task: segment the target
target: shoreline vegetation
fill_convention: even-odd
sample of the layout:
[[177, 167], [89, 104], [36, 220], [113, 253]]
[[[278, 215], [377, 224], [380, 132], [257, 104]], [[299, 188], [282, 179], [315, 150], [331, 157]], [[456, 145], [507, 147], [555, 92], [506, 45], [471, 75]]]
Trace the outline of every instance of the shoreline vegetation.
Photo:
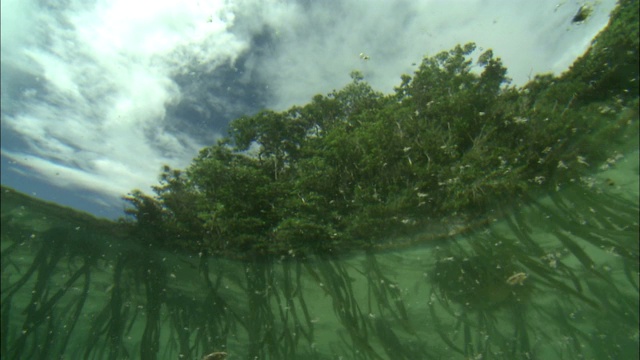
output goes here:
[[134, 237], [164, 247], [203, 253], [250, 257], [268, 255], [303, 256], [307, 253], [342, 254], [351, 250], [372, 250], [394, 246], [387, 240], [424, 232], [425, 241], [443, 238], [496, 217], [496, 208], [506, 212], [526, 198], [585, 181], [585, 175], [614, 164], [621, 155], [620, 147], [638, 132], [638, 2], [623, 0], [611, 14], [610, 24], [594, 40], [588, 51], [561, 76], [539, 75], [522, 87], [510, 87], [506, 68], [490, 49], [478, 55], [472, 42], [424, 59], [413, 76], [403, 75], [393, 94], [384, 95], [371, 88], [358, 71], [351, 72], [352, 83], [327, 95], [315, 95], [310, 103], [280, 112], [266, 110], [231, 121], [227, 137], [202, 150], [185, 171], [165, 167], [152, 196], [136, 190], [124, 198], [132, 205], [126, 210]]
[[[101, 227], [110, 223], [117, 234], [127, 233], [141, 243], [173, 251], [243, 258], [268, 255], [301, 257], [313, 253], [338, 255], [357, 250], [376, 251], [447, 239], [506, 215], [533, 199], [578, 183], [589, 185], [589, 175], [613, 165], [625, 152], [637, 147], [638, 121], [638, 1], [621, 1], [612, 13], [609, 25], [594, 39], [588, 51], [560, 76], [538, 75], [523, 87], [510, 87], [506, 69], [490, 49], [479, 55], [473, 42], [423, 59], [413, 76], [403, 75], [393, 94], [384, 95], [371, 88], [358, 71], [351, 72], [352, 82], [342, 89], [326, 95], [315, 95], [310, 103], [280, 112], [267, 110], [231, 121], [226, 139], [203, 149], [186, 170], [164, 168], [153, 196], [135, 190], [123, 198], [132, 205], [118, 222], [97, 220]], [[3, 205], [6, 192], [13, 191], [3, 187]]]

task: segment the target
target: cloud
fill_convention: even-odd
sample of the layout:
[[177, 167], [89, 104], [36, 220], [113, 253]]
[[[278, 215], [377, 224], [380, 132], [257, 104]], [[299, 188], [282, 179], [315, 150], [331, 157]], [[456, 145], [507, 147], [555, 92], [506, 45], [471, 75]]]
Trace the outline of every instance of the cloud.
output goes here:
[[[434, 0], [429, 1], [381, 0], [364, 1], [350, 0], [335, 2], [329, 6], [324, 2], [312, 2], [298, 9], [296, 16], [271, 28], [272, 50], [260, 59], [261, 74], [272, 93], [271, 106], [281, 109], [308, 102], [313, 95], [332, 91], [350, 81], [348, 75], [354, 69], [361, 70], [372, 87], [387, 93], [392, 92], [403, 73], [411, 74], [418, 68], [411, 63], [419, 63], [425, 55], [431, 56], [460, 44], [473, 41], [482, 49], [492, 48], [509, 69], [509, 75], [515, 84], [524, 85], [530, 74], [565, 71], [574, 60], [585, 51], [593, 37], [608, 22], [608, 15], [616, 0], [599, 1], [592, 17], [583, 25], [572, 25], [570, 21], [580, 5], [564, 1], [549, 0], [530, 2], [523, 1], [481, 0], [454, 1]], [[369, 55], [369, 60], [365, 61], [359, 57], [360, 52]]]
[[[220, 66], [234, 61], [249, 45], [248, 39], [241, 39], [228, 30], [234, 25], [233, 7], [219, 2], [131, 1], [101, 1], [91, 4], [83, 1], [71, 2], [65, 8], [53, 8], [27, 1], [3, 1], [2, 44], [3, 77], [2, 128], [22, 140], [29, 147], [8, 149], [3, 145], [3, 155], [31, 169], [33, 174], [63, 187], [88, 189], [118, 198], [133, 188], [150, 189], [163, 163], [184, 167], [203, 145], [179, 131], [180, 126], [166, 117], [166, 108], [182, 101], [181, 89], [174, 80], [175, 76], [196, 65], [200, 71], [211, 72]], [[28, 19], [5, 24], [5, 19]], [[5, 79], [5, 72], [13, 75]]]

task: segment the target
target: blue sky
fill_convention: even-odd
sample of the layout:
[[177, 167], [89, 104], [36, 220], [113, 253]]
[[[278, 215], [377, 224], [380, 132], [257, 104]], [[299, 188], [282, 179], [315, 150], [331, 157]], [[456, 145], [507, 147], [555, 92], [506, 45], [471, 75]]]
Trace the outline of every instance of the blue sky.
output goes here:
[[[592, 38], [605, 26], [616, 0], [603, 0], [599, 2], [531, 0], [344, 0], [310, 1], [229, 0], [221, 1], [71, 0], [52, 5], [33, 0], [2, 0], [1, 5], [1, 145], [2, 184], [43, 199], [111, 218], [122, 216], [122, 196], [136, 188], [150, 193], [163, 164], [184, 169], [201, 148], [211, 144], [222, 135], [230, 119], [265, 108], [280, 110], [308, 102], [313, 95], [327, 93], [348, 83], [351, 70], [360, 70], [375, 89], [389, 94], [398, 85], [401, 74], [412, 74], [423, 57], [470, 41], [502, 58], [515, 85], [522, 85], [536, 73], [561, 73], [586, 50]], [[594, 7], [594, 13], [584, 24], [571, 24], [572, 17], [584, 3]], [[361, 52], [370, 58], [365, 62], [360, 56]]]

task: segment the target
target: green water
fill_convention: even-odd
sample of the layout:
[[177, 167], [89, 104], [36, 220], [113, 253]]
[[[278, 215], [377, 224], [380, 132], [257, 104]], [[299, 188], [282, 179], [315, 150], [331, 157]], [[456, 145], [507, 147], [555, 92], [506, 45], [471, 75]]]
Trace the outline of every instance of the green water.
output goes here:
[[638, 359], [638, 152], [619, 157], [611, 167], [568, 187], [533, 200], [506, 215], [498, 210], [488, 223], [461, 232], [460, 224], [450, 225], [452, 235], [433, 242], [428, 232], [412, 235], [413, 246], [377, 253], [238, 261], [173, 253], [138, 246], [135, 242], [91, 220], [66, 216], [44, 205], [3, 194], [2, 221], [2, 359], [199, 359], [212, 351], [226, 351], [231, 359]]

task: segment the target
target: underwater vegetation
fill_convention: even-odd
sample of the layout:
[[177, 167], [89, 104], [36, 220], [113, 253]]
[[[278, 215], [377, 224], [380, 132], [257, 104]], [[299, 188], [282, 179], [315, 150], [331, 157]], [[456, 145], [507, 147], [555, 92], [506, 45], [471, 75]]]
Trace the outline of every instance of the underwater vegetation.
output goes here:
[[[611, 186], [603, 182], [598, 185], [576, 184], [546, 197], [524, 200], [506, 216], [500, 214], [486, 226], [478, 227], [428, 246], [414, 246], [405, 250], [335, 256], [322, 253], [276, 259], [257, 257], [236, 262], [217, 257], [168, 252], [131, 242], [131, 238], [106, 235], [89, 227], [78, 229], [75, 223], [54, 223], [38, 232], [15, 219], [27, 210], [3, 212], [2, 241], [2, 357], [9, 359], [45, 359], [69, 357], [91, 359], [198, 359], [217, 353], [227, 353], [229, 359], [333, 359], [338, 357], [353, 359], [581, 359], [634, 358], [638, 356], [639, 207], [636, 200], [611, 191]], [[41, 214], [21, 216], [39, 219]]]
[[[591, 192], [577, 186], [540, 201], [531, 201], [534, 205], [506, 219], [503, 229], [495, 226], [443, 250], [429, 277], [435, 282], [430, 304], [434, 320], [445, 310], [452, 330], [440, 333], [442, 340], [466, 358], [477, 358], [491, 354], [496, 358], [550, 358], [557, 359], [637, 357], [635, 328], [638, 324], [638, 221], [633, 219], [638, 213], [637, 202], [617, 198], [598, 191]], [[598, 263], [603, 257], [610, 259], [603, 263]], [[626, 207], [630, 212], [617, 212]], [[589, 196], [588, 205], [582, 201]], [[578, 212], [575, 204], [582, 204]], [[605, 345], [607, 338], [612, 342]]]
[[489, 49], [474, 60], [475, 45], [470, 43], [424, 59], [415, 74], [404, 76], [394, 95], [377, 94], [356, 71], [345, 88], [283, 112], [264, 111], [232, 122], [227, 139], [205, 148], [186, 170], [165, 168], [153, 197], [134, 190], [129, 196], [128, 218], [109, 225], [65, 214], [59, 209], [41, 205], [2, 188], [2, 266], [0, 356], [4, 359], [340, 359], [623, 359], [639, 357], [639, 204], [631, 186], [608, 174], [638, 153], [638, 1], [621, 1], [605, 30], [595, 40], [589, 51], [562, 76], [539, 75], [522, 88], [508, 86], [507, 70]]

